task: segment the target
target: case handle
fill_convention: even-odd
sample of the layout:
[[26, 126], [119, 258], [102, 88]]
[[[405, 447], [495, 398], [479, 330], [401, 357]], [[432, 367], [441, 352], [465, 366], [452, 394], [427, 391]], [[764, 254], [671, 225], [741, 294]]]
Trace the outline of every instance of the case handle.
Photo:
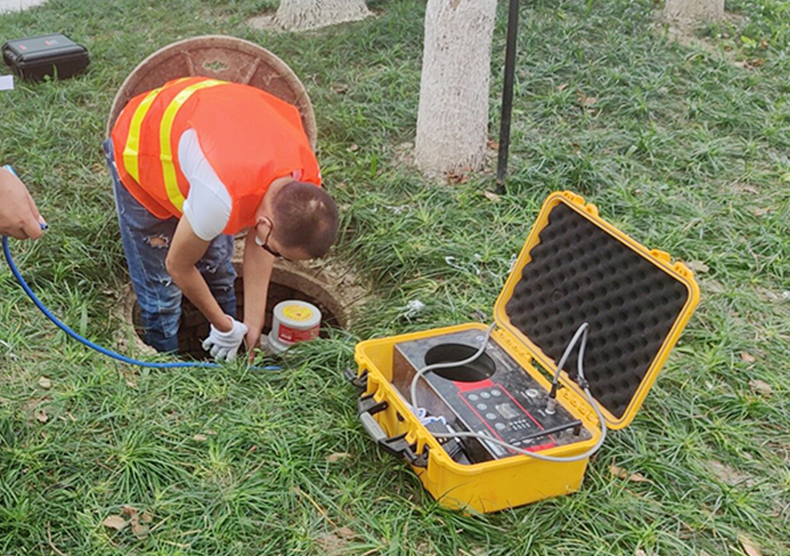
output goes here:
[[405, 440], [406, 433], [393, 437], [389, 437], [372, 415], [388, 408], [389, 404], [385, 401], [376, 402], [372, 394], [361, 397], [358, 401], [358, 415], [363, 427], [371, 438], [385, 451], [398, 458], [403, 457], [411, 466], [427, 468], [427, 455], [415, 453], [413, 446]]

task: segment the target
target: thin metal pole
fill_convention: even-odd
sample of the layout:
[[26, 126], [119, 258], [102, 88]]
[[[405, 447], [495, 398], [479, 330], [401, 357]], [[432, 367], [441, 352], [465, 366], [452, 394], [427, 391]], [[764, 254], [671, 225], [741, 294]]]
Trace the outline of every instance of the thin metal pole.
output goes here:
[[518, 25], [519, 9], [519, 0], [510, 0], [509, 6], [507, 36], [504, 83], [502, 100], [498, 160], [496, 181], [498, 194], [505, 191], [504, 184], [507, 166], [510, 136], [510, 128], [512, 108]]

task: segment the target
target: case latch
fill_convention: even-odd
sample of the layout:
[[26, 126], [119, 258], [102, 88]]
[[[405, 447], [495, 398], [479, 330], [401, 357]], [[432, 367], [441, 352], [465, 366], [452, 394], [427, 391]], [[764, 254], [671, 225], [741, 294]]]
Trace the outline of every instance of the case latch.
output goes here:
[[414, 453], [416, 446], [408, 443], [405, 439], [406, 433], [389, 438], [377, 421], [374, 419], [373, 415], [388, 408], [389, 404], [385, 401], [376, 401], [372, 394], [361, 397], [358, 401], [358, 414], [362, 424], [369, 436], [384, 450], [394, 456], [404, 458], [411, 466], [427, 468], [427, 455]]
[[366, 390], [367, 386], [368, 372], [366, 368], [359, 376], [350, 368], [345, 370], [344, 375], [349, 382], [356, 388], [362, 391]]

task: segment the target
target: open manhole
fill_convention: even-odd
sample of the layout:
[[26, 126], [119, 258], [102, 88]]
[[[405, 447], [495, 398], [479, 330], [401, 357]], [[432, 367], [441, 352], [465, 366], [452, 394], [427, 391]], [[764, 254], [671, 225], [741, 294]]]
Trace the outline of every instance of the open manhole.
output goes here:
[[[309, 302], [319, 308], [322, 314], [321, 337], [326, 337], [329, 327], [348, 328], [353, 315], [353, 308], [366, 298], [367, 290], [361, 287], [354, 274], [325, 263], [295, 262], [278, 261], [273, 271], [268, 291], [263, 341], [271, 328], [273, 308], [281, 301], [294, 299]], [[210, 324], [185, 296], [182, 302], [182, 313], [179, 334], [179, 354], [189, 359], [207, 359], [208, 355], [202, 348], [201, 343], [209, 334]], [[143, 343], [140, 336], [142, 331], [140, 313], [133, 290], [130, 284], [124, 293], [124, 299], [122, 304], [123, 320], [134, 327], [136, 347], [144, 352], [153, 353], [153, 349]], [[237, 319], [243, 319], [244, 290], [240, 264], [234, 261], [239, 277], [236, 281]]]

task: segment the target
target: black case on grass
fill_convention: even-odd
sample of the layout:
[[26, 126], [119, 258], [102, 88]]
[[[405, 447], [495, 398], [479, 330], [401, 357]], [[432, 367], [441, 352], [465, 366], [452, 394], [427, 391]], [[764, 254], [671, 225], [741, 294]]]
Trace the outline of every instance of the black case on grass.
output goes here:
[[86, 69], [89, 63], [89, 54], [87, 48], [74, 42], [68, 36], [61, 34], [45, 35], [11, 40], [5, 43], [2, 48], [3, 59], [18, 77], [35, 81], [42, 80], [47, 76], [56, 76], [60, 79], [64, 79], [80, 73]]

